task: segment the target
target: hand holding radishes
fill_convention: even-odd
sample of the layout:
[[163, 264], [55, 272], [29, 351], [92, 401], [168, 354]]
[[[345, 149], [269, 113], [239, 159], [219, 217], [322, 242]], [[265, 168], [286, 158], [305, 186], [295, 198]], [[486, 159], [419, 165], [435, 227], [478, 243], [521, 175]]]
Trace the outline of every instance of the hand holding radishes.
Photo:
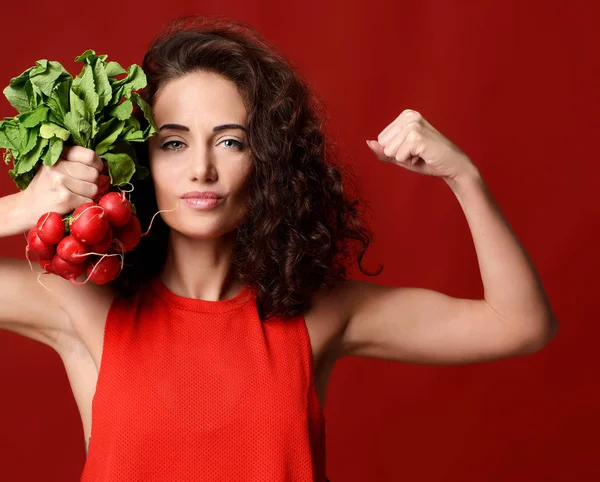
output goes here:
[[57, 163], [51, 167], [42, 165], [31, 182], [23, 192], [24, 199], [28, 206], [28, 211], [32, 217], [31, 222], [32, 226], [44, 212], [56, 212], [62, 216], [70, 212], [83, 203], [91, 202], [100, 191], [101, 187], [106, 190], [106, 183], [108, 176], [100, 174], [105, 167], [102, 161], [92, 150], [79, 146], [66, 146]]
[[[99, 197], [100, 185], [104, 168], [103, 162], [92, 150], [79, 146], [66, 146], [58, 162], [53, 167], [41, 166], [34, 178], [23, 192], [30, 211], [38, 223], [28, 232], [26, 253], [28, 258], [37, 260], [46, 272], [52, 272], [72, 281], [86, 273], [86, 269], [98, 262], [98, 256], [109, 254], [113, 261], [102, 262], [89, 278], [94, 282], [109, 281], [119, 274], [121, 261], [118, 256], [133, 248], [139, 240], [139, 232], [135, 244], [129, 243], [124, 250], [124, 243], [113, 237], [112, 228], [121, 228], [127, 224], [132, 216], [131, 204], [124, 193], [111, 192]], [[102, 269], [107, 263], [110, 269]], [[92, 199], [98, 199], [99, 203], [95, 203]], [[109, 182], [104, 189], [111, 187]], [[71, 216], [64, 216], [72, 211]]]

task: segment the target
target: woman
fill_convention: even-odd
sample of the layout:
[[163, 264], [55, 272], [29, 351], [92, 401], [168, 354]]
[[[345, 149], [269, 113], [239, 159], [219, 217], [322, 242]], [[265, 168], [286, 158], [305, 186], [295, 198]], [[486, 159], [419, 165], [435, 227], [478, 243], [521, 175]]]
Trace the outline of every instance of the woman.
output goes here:
[[[146, 163], [152, 177], [136, 185], [132, 196], [144, 227], [157, 210], [163, 211], [129, 261], [117, 284], [75, 286], [55, 276], [44, 276], [44, 290], [24, 260], [0, 259], [0, 303], [6, 308], [0, 315], [0, 327], [46, 343], [57, 351], [64, 362], [82, 418], [88, 456], [81, 480], [325, 480], [325, 426], [322, 412], [329, 376], [337, 359], [353, 355], [417, 363], [454, 364], [486, 361], [536, 352], [554, 337], [558, 326], [538, 276], [525, 251], [505, 221], [472, 161], [414, 110], [405, 110], [368, 144], [375, 157], [421, 174], [443, 178], [458, 198], [472, 231], [485, 289], [485, 300], [458, 299], [427, 289], [385, 286], [348, 279], [343, 262], [350, 256], [350, 241], [362, 242], [359, 265], [371, 239], [345, 183], [341, 167], [333, 166], [331, 146], [326, 143], [317, 103], [300, 77], [254, 30], [242, 24], [183, 17], [155, 39], [142, 63], [149, 80], [143, 95], [152, 106], [159, 130], [139, 152], [140, 162]], [[69, 146], [54, 168], [42, 167], [27, 190], [0, 199], [0, 235], [7, 236], [28, 230], [45, 211], [68, 212], [96, 195], [103, 165], [92, 150]], [[26, 303], [18, 295], [29, 292]]]

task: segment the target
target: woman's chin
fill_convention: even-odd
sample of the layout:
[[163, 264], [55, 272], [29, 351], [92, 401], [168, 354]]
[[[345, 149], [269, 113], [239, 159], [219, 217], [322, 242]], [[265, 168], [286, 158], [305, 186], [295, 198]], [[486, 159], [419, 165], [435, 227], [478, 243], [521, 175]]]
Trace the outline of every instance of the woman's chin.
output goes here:
[[222, 226], [212, 225], [211, 223], [207, 223], [201, 228], [196, 225], [190, 225], [190, 223], [182, 223], [177, 226], [171, 226], [171, 229], [183, 237], [195, 240], [202, 240], [217, 239], [222, 237], [226, 234], [232, 230]]

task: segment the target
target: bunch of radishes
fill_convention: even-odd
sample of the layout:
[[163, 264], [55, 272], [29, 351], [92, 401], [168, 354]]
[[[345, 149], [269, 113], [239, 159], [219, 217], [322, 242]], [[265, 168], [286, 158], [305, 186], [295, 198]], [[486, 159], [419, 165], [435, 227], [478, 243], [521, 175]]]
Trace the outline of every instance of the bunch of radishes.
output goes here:
[[28, 258], [32, 255], [39, 263], [46, 273], [53, 273], [79, 285], [76, 279], [87, 273], [85, 282], [90, 281], [101, 286], [116, 278], [121, 273], [124, 253], [133, 249], [138, 243], [142, 235], [140, 223], [137, 217], [132, 211], [132, 206], [124, 192], [113, 191], [103, 195], [97, 203], [93, 202], [84, 203], [63, 219], [59, 213], [49, 212], [41, 216], [36, 225], [28, 232], [26, 253]]

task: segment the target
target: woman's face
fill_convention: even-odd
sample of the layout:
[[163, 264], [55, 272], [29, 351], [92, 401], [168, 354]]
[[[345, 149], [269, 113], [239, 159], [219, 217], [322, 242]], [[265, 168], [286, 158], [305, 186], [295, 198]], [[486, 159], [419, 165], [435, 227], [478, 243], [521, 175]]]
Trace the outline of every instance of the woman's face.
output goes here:
[[[234, 83], [214, 73], [195, 72], [171, 81], [162, 88], [155, 99], [153, 110], [159, 132], [148, 140], [150, 170], [154, 184], [159, 210], [175, 210], [161, 214], [166, 223], [173, 229], [187, 236], [195, 238], [216, 238], [234, 230], [245, 218], [247, 210], [247, 179], [252, 165], [246, 130], [247, 113], [243, 100]], [[211, 209], [200, 209], [201, 201], [194, 199], [198, 192], [213, 191], [223, 198]]]

